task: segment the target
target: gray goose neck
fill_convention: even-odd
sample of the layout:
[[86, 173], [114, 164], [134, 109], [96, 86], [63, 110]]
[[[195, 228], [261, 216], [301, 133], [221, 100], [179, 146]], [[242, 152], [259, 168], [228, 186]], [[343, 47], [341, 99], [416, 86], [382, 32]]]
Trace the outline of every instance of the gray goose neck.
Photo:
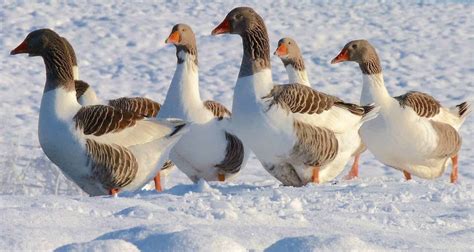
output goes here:
[[305, 69], [304, 61], [302, 57], [300, 56], [295, 58], [290, 60], [291, 59], [286, 59], [282, 60], [285, 67], [286, 67], [290, 64], [292, 65], [295, 70], [300, 71], [304, 71]]
[[61, 43], [61, 46], [53, 46], [48, 48], [46, 52], [42, 54], [46, 69], [46, 80], [45, 92], [61, 87], [69, 91], [75, 90], [75, 86], [73, 78], [73, 73], [71, 60], [66, 50], [65, 45]]
[[359, 66], [363, 74], [369, 75], [378, 74], [382, 72], [382, 69], [379, 58], [378, 57], [375, 53], [374, 55], [369, 55], [371, 56], [363, 61], [364, 62], [359, 63]]
[[198, 58], [197, 49], [195, 45], [189, 45], [183, 46], [185, 45], [176, 45], [176, 49], [177, 63], [179, 64], [184, 63], [184, 58], [183, 60], [180, 56], [180, 53], [186, 53], [191, 55], [194, 56], [194, 62], [197, 67], [198, 65]]
[[243, 77], [252, 75], [261, 71], [265, 69], [271, 69], [270, 56], [270, 51], [268, 35], [265, 26], [262, 24], [258, 24], [252, 29], [247, 31], [241, 35], [243, 43], [243, 56], [240, 70], [239, 77]]

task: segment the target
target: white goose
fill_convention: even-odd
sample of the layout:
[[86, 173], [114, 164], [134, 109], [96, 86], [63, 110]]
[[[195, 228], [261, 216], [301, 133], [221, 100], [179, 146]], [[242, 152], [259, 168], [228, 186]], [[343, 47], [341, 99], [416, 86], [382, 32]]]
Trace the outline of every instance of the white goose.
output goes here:
[[347, 61], [353, 61], [359, 64], [363, 77], [363, 87], [361, 97], [361, 104], [374, 103], [381, 108], [379, 117], [363, 125], [361, 129], [361, 135], [365, 144], [378, 160], [387, 165], [404, 172], [406, 179], [410, 179], [412, 174], [421, 178], [432, 179], [441, 176], [447, 165], [447, 159], [451, 158], [453, 165], [451, 176], [451, 182], [456, 182], [458, 175], [458, 153], [461, 147], [461, 136], [457, 133], [470, 111], [470, 105], [465, 102], [451, 108], [442, 107], [439, 102], [429, 95], [421, 92], [411, 91], [403, 95], [395, 97], [390, 96], [385, 86], [380, 61], [374, 47], [367, 40], [356, 40], [347, 43], [339, 54], [330, 63], [337, 63]]
[[176, 165], [183, 172], [194, 182], [203, 179], [210, 181], [215, 180], [223, 181], [236, 175], [245, 164], [248, 157], [248, 152], [244, 150], [243, 143], [228, 130], [230, 113], [222, 104], [212, 101], [202, 101], [199, 92], [198, 62], [195, 36], [191, 28], [185, 24], [177, 24], [173, 28], [166, 42], [176, 46], [177, 67], [169, 88], [165, 101], [157, 118], [175, 117], [187, 120], [193, 123], [190, 127], [190, 131], [179, 141], [170, 153], [170, 158]]
[[[286, 69], [289, 79], [289, 83], [297, 83], [305, 85], [310, 86], [309, 80], [307, 74], [303, 57], [300, 49], [296, 41], [291, 38], [287, 37], [279, 40], [277, 49], [275, 50], [274, 55], [277, 55], [282, 61]], [[344, 177], [347, 179], [352, 179], [359, 176], [359, 162], [360, 156], [366, 149], [360, 137], [352, 144], [355, 146], [359, 146], [352, 155], [354, 159], [351, 169], [347, 176]]]
[[269, 40], [263, 19], [253, 9], [246, 7], [238, 7], [229, 12], [223, 22], [212, 31], [213, 35], [227, 33], [240, 35], [243, 42], [243, 57], [238, 79], [235, 87], [233, 104], [232, 123], [236, 133], [254, 152], [266, 170], [285, 185], [301, 186], [311, 182], [322, 183], [330, 180], [337, 176], [342, 170], [357, 146], [352, 143], [359, 138], [357, 131], [364, 121], [371, 119], [377, 114], [373, 106], [362, 107], [352, 104], [345, 103], [336, 97], [316, 91], [307, 86], [299, 84], [277, 85], [273, 84], [270, 62]]
[[[86, 82], [79, 79], [79, 71], [76, 54], [74, 49], [70, 42], [66, 38], [62, 37], [62, 39], [65, 45], [70, 58], [72, 62], [73, 72], [73, 76], [75, 84], [77, 102], [83, 106], [98, 105], [98, 104], [107, 105], [133, 113], [139, 116], [143, 116], [149, 118], [157, 116], [161, 106], [160, 104], [150, 99], [142, 97], [123, 97], [116, 99], [105, 101], [100, 100], [91, 86]], [[174, 166], [172, 162], [168, 160], [154, 178], [155, 188], [158, 192], [163, 190], [162, 179], [167, 176]]]
[[72, 63], [65, 46], [60, 36], [50, 29], [40, 29], [30, 33], [20, 45], [10, 52], [13, 55], [27, 52], [31, 56], [42, 56], [46, 69], [46, 82], [40, 108], [38, 133], [41, 147], [50, 160], [58, 166], [68, 178], [72, 180], [87, 193], [91, 195], [116, 194], [120, 190], [126, 191], [139, 189], [154, 177], [168, 158], [169, 151], [187, 130], [186, 124], [182, 121], [172, 120], [158, 122], [146, 120], [141, 116], [106, 105], [81, 106], [77, 101], [73, 77]]

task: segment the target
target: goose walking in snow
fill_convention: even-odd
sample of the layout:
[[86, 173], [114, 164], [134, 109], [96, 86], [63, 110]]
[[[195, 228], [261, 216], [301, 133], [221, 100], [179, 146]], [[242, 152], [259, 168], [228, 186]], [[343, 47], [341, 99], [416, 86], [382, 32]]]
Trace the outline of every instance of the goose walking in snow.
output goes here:
[[[278, 56], [282, 61], [284, 65], [288, 75], [290, 83], [297, 83], [305, 85], [310, 86], [305, 66], [303, 57], [300, 49], [296, 41], [291, 38], [287, 37], [279, 40], [277, 49], [275, 50], [274, 54]], [[348, 179], [352, 179], [358, 177], [359, 165], [359, 161], [361, 153], [365, 151], [366, 149], [360, 137], [354, 139], [353, 147], [358, 146], [358, 148], [355, 148], [353, 154], [354, 160], [349, 174], [344, 178]], [[354, 129], [358, 131], [358, 128]]]
[[451, 108], [444, 107], [435, 99], [431, 96], [422, 92], [412, 91], [400, 96], [394, 97], [390, 96], [385, 86], [380, 61], [375, 49], [367, 40], [355, 40], [346, 44], [341, 51], [331, 62], [333, 64], [346, 61], [352, 61], [358, 63], [363, 77], [363, 85], [361, 97], [361, 104], [374, 103], [380, 107], [380, 116], [373, 120], [363, 125], [360, 132], [366, 146], [375, 156], [381, 162], [396, 169], [403, 171], [406, 179], [411, 179], [412, 174], [421, 178], [432, 179], [441, 176], [445, 169], [449, 158], [452, 160], [452, 170], [450, 178], [452, 183], [456, 182], [458, 177], [458, 153], [461, 147], [461, 138], [458, 131], [470, 111], [470, 105], [464, 102]]
[[11, 55], [27, 53], [31, 56], [42, 56], [46, 69], [46, 82], [40, 107], [38, 134], [41, 147], [50, 160], [58, 166], [65, 175], [91, 196], [107, 194], [115, 194], [120, 190], [128, 191], [138, 189], [154, 177], [167, 159], [170, 150], [173, 146], [187, 130], [187, 124], [178, 120], [149, 121], [138, 115], [106, 105], [81, 106], [77, 101], [73, 75], [72, 63], [64, 43], [60, 36], [50, 29], [40, 29], [30, 33], [20, 45], [11, 51]]
[[232, 116], [232, 123], [236, 133], [254, 152], [266, 170], [285, 185], [302, 186], [310, 182], [320, 183], [328, 181], [336, 177], [343, 169], [357, 146], [353, 144], [359, 137], [357, 132], [362, 123], [375, 117], [377, 113], [373, 106], [362, 107], [357, 105], [346, 103], [335, 97], [314, 90], [307, 86], [299, 84], [275, 85], [272, 79], [269, 42], [267, 31], [263, 19], [252, 9], [248, 7], [238, 7], [229, 12], [223, 21], [212, 31], [213, 35], [227, 33], [240, 35], [243, 43], [243, 57], [234, 93]]
[[[107, 105], [130, 112], [136, 115], [150, 118], [152, 117], [156, 117], [159, 112], [161, 106], [159, 103], [147, 98], [141, 97], [123, 97], [116, 99], [105, 101], [106, 102], [100, 100], [91, 86], [86, 82], [79, 79], [79, 71], [76, 54], [74, 49], [70, 42], [66, 38], [62, 37], [62, 39], [65, 45], [70, 58], [72, 62], [73, 72], [73, 76], [75, 85], [77, 101], [83, 106], [97, 105], [100, 104]], [[169, 159], [154, 178], [155, 188], [158, 192], [163, 190], [162, 184], [162, 179], [171, 171], [174, 165]]]
[[235, 176], [246, 163], [248, 154], [239, 138], [229, 131], [229, 120], [231, 113], [220, 103], [213, 101], [202, 101], [199, 92], [198, 59], [195, 35], [191, 28], [185, 24], [176, 24], [165, 42], [176, 47], [177, 66], [164, 103], [157, 118], [175, 117], [187, 120], [193, 123], [190, 127], [190, 131], [182, 137], [170, 153], [170, 158], [176, 165], [183, 172], [194, 182], [203, 179], [210, 181], [216, 180], [223, 181]]

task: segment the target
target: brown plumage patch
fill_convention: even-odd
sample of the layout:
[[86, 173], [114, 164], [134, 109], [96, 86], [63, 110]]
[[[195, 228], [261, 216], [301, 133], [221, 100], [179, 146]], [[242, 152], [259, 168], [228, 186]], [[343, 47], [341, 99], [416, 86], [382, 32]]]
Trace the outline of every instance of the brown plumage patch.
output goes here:
[[112, 144], [102, 144], [87, 138], [86, 143], [86, 148], [88, 159], [88, 165], [91, 165], [93, 177], [97, 179], [103, 186], [106, 190], [122, 188], [131, 183], [135, 177], [138, 169], [138, 163], [135, 157], [127, 148]]
[[430, 120], [431, 123], [438, 136], [438, 144], [435, 150], [434, 154], [438, 157], [451, 157], [455, 155], [459, 152], [462, 143], [461, 138], [459, 134], [453, 127], [448, 124], [434, 121]]
[[335, 159], [338, 152], [338, 142], [333, 132], [328, 129], [320, 127], [314, 127], [308, 124], [296, 121], [294, 123], [294, 129], [297, 137], [297, 141], [294, 146], [291, 155], [292, 159], [301, 160], [305, 165], [312, 166], [323, 166]]
[[211, 100], [208, 100], [204, 102], [204, 106], [213, 113], [214, 116], [218, 118], [218, 120], [221, 120], [226, 117], [230, 117], [231, 116], [231, 112], [223, 105], [222, 104]]
[[90, 86], [89, 84], [81, 80], [76, 80], [74, 81], [75, 85], [76, 95], [76, 99], [79, 99], [87, 90]]
[[150, 99], [141, 97], [136, 97], [130, 98], [124, 97], [118, 99], [110, 100], [108, 104], [113, 107], [128, 111], [143, 117], [156, 117], [161, 107], [160, 104]]
[[76, 128], [82, 129], [85, 135], [91, 135], [99, 136], [111, 132], [118, 132], [124, 129], [135, 125], [137, 120], [143, 119], [143, 116], [137, 115], [130, 112], [114, 108], [115, 107], [100, 105], [94, 105], [90, 106], [82, 107], [73, 118]]
[[170, 168], [174, 166], [174, 164], [171, 160], [167, 160], [163, 165], [161, 169], [161, 170], [165, 170]]
[[222, 170], [226, 173], [236, 174], [241, 168], [243, 162], [244, 156], [244, 148], [243, 144], [240, 139], [230, 133], [226, 132], [225, 134], [227, 143], [225, 159], [219, 164], [215, 166]]
[[276, 85], [267, 96], [262, 97], [262, 99], [270, 98], [271, 100], [269, 108], [276, 104], [294, 113], [319, 114], [329, 109], [337, 102], [343, 102], [339, 98], [319, 92], [307, 86], [299, 84], [287, 84], [283, 85]]
[[407, 106], [411, 107], [420, 117], [424, 117], [428, 118], [432, 117], [436, 115], [440, 112], [441, 106], [437, 100], [431, 96], [425, 93], [415, 91], [411, 91], [401, 96], [394, 97], [400, 104], [404, 108]]

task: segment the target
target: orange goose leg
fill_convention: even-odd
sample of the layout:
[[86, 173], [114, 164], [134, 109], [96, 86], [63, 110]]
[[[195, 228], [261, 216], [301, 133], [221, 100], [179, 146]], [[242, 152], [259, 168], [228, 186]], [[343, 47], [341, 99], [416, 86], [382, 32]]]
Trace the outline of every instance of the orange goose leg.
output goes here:
[[313, 166], [312, 182], [318, 184], [319, 184], [319, 167], [315, 166], [314, 168]]
[[452, 183], [456, 183], [458, 178], [458, 155], [454, 155], [456, 156], [451, 157], [452, 163], [452, 171], [450, 177], [450, 182]]
[[359, 164], [360, 154], [359, 154], [354, 157], [354, 161], [352, 167], [350, 171], [345, 177], [345, 179], [350, 180], [355, 178], [358, 177], [359, 168]]
[[119, 189], [113, 188], [114, 189], [109, 189], [109, 195], [114, 196], [114, 197], [117, 196], [117, 195], [119, 191]]
[[410, 173], [404, 170], [403, 173], [405, 177], [406, 180], [411, 180], [412, 178]]
[[220, 174], [219, 172], [218, 177], [218, 181], [223, 182], [225, 181], [225, 174]]
[[160, 192], [164, 191], [163, 190], [161, 183], [161, 179], [160, 172], [158, 172], [156, 176], [154, 178], [155, 187], [156, 191]]

